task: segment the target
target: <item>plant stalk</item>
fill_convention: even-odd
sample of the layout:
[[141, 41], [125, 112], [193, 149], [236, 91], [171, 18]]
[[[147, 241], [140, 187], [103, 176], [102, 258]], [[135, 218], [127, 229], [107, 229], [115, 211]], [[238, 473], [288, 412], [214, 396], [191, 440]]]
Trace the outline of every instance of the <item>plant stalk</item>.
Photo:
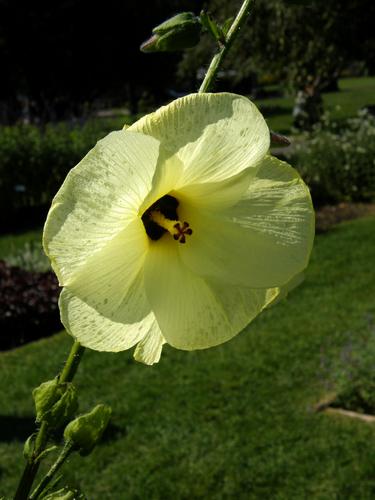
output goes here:
[[[31, 458], [27, 462], [23, 474], [21, 478], [15, 495], [14, 500], [28, 500], [30, 491], [39, 468], [40, 462], [39, 456], [44, 449], [47, 443], [50, 430], [46, 422], [42, 422], [37, 434], [35, 441], [35, 447]], [[70, 352], [59, 377], [59, 382], [71, 382], [75, 375], [85, 349], [79, 342], [74, 342]]]
[[65, 445], [58, 457], [47, 473], [38, 485], [30, 496], [30, 500], [34, 500], [38, 498], [41, 493], [45, 490], [46, 486], [50, 483], [54, 476], [58, 471], [74, 449], [74, 445], [73, 441], [68, 441]]
[[210, 91], [216, 78], [221, 65], [226, 55], [239, 33], [241, 28], [245, 23], [250, 12], [251, 5], [254, 0], [244, 0], [241, 7], [228, 32], [225, 38], [225, 42], [220, 44], [220, 51], [213, 57], [204, 79], [199, 89], [198, 93], [205, 93]]

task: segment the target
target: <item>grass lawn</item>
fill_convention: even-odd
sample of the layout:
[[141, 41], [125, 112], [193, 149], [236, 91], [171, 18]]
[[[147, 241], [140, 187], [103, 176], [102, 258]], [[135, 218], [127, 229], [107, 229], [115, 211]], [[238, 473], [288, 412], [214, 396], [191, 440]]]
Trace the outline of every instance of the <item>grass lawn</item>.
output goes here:
[[[338, 120], [350, 117], [356, 115], [357, 111], [367, 105], [375, 105], [375, 77], [363, 77], [359, 78], [345, 78], [339, 80], [339, 92], [331, 92], [323, 94], [324, 108], [330, 113], [332, 118]], [[293, 97], [279, 97], [277, 98], [259, 99], [255, 101], [265, 116], [269, 125], [272, 130], [288, 134], [292, 126], [292, 120]]]
[[[166, 347], [159, 365], [147, 367], [134, 362], [130, 352], [112, 354], [87, 351], [76, 378], [82, 412], [101, 401], [113, 406], [112, 424], [101, 445], [88, 458], [73, 457], [65, 467], [65, 475], [72, 484], [80, 485], [90, 500], [155, 499], [320, 499], [375, 499], [375, 426], [346, 418], [314, 413], [313, 407], [324, 395], [333, 390], [343, 377], [349, 377], [358, 352], [367, 349], [375, 335], [375, 218], [366, 218], [342, 224], [327, 234], [318, 236], [305, 282], [284, 301], [263, 314], [245, 331], [229, 343], [207, 351], [187, 353]], [[0, 355], [0, 495], [11, 496], [23, 466], [22, 451], [23, 441], [34, 429], [31, 389], [45, 379], [53, 377], [60, 368], [71, 342], [66, 333]]]
[[[339, 92], [331, 92], [323, 94], [324, 110], [329, 112], [332, 118], [336, 120], [348, 118], [356, 115], [359, 109], [367, 105], [375, 105], [375, 77], [360, 77], [356, 78], [343, 78], [339, 80]], [[292, 115], [293, 104], [294, 100], [293, 97], [282, 97], [259, 99], [254, 100], [266, 118], [268, 124], [272, 130], [286, 134], [290, 134], [293, 120]], [[121, 129], [125, 123], [129, 124], [142, 116], [142, 113], [135, 117], [127, 116], [120, 116], [112, 118], [92, 118], [91, 121], [94, 126], [103, 131], [103, 135], [114, 129]], [[271, 88], [277, 90], [278, 86], [272, 85]]]
[[42, 230], [38, 229], [34, 229], [23, 233], [0, 235], [0, 259], [5, 259], [7, 256], [12, 255], [22, 249], [23, 249], [26, 244], [40, 244], [42, 234]]

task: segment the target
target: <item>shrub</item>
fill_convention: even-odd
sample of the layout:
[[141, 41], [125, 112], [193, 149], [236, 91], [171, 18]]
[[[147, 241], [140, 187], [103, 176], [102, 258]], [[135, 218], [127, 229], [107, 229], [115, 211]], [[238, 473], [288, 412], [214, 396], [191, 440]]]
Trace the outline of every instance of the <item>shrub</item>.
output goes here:
[[[101, 122], [97, 120], [88, 123], [81, 127], [77, 125], [72, 126], [67, 124], [48, 125], [42, 129], [32, 125], [23, 125], [0, 128], [0, 206], [1, 214], [0, 226], [5, 225], [9, 218], [16, 213], [20, 213], [26, 218], [29, 214], [28, 209], [48, 205], [70, 169], [78, 163], [81, 159], [95, 144], [97, 140], [105, 136], [113, 128], [114, 122]], [[122, 125], [116, 122], [117, 129]]]
[[357, 117], [349, 119], [342, 123], [332, 123], [327, 118], [309, 134], [305, 135], [301, 141], [295, 147], [290, 160], [299, 171], [304, 179], [310, 187], [314, 201], [318, 204], [345, 201], [373, 201], [375, 197], [375, 117], [370, 115], [366, 110], [360, 112]]

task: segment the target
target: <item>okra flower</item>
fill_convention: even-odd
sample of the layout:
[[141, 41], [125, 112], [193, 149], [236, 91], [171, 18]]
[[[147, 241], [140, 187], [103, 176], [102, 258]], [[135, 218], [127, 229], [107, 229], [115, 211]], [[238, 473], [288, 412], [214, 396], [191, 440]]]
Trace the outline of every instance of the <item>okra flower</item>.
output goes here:
[[188, 350], [207, 348], [225, 342], [237, 334], [277, 297], [279, 290], [307, 266], [313, 240], [314, 218], [309, 191], [294, 169], [269, 155], [269, 131], [261, 114], [248, 99], [234, 94], [190, 94], [144, 117], [125, 130], [113, 132], [99, 142], [69, 174], [53, 201], [44, 230], [44, 246], [63, 288], [60, 299], [61, 319], [68, 332], [86, 347], [106, 351], [121, 351], [136, 345], [135, 358], [149, 364], [159, 361], [162, 345], [166, 342], [177, 348]]

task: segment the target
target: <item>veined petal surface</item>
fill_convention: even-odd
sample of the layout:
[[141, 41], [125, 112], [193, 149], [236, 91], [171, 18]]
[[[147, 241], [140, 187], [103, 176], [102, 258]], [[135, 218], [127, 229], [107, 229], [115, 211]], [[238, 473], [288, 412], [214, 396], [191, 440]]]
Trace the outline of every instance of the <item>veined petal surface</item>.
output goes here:
[[149, 332], [137, 345], [135, 350], [134, 355], [135, 360], [143, 363], [149, 365], [159, 362], [163, 346], [166, 342], [166, 341], [161, 333], [156, 320], [155, 320], [153, 328]]
[[95, 308], [91, 306], [71, 292], [68, 288], [64, 288], [61, 293], [59, 303], [62, 323], [68, 332], [72, 336], [84, 346], [99, 351], [105, 351], [116, 352], [128, 349], [132, 347], [146, 336], [151, 331], [155, 328], [155, 318], [152, 312], [148, 312], [149, 308], [145, 307], [145, 303], [141, 300], [137, 300], [142, 293], [131, 295], [131, 293], [125, 298], [123, 308], [119, 309], [117, 314], [110, 317], [104, 315]]
[[238, 203], [247, 190], [251, 181], [256, 174], [257, 168], [249, 167], [238, 174], [221, 181], [215, 182], [210, 182], [188, 185], [171, 192], [180, 202], [188, 204], [196, 208], [213, 211], [216, 213], [221, 212]]
[[195, 274], [181, 262], [175, 241], [166, 238], [151, 246], [145, 262], [145, 281], [146, 293], [151, 306], [163, 335], [168, 343], [177, 348], [188, 350], [207, 348], [227, 341], [238, 333], [277, 295], [278, 290], [253, 290], [243, 287], [229, 286], [216, 280], [205, 280]]
[[[150, 310], [144, 291], [143, 282], [143, 264], [149, 245], [149, 241], [140, 217], [136, 217], [129, 225], [111, 240], [99, 251], [88, 258], [86, 262], [78, 269], [75, 274], [66, 284], [70, 291], [85, 302], [107, 317], [128, 322], [140, 321]], [[141, 316], [135, 317], [134, 313], [139, 310], [143, 303]]]
[[69, 280], [73, 279], [79, 269], [96, 253], [102, 250], [109, 241], [126, 227], [137, 215], [138, 209], [151, 189], [159, 154], [159, 142], [152, 137], [130, 132], [118, 131], [110, 134], [98, 143], [69, 174], [53, 201], [45, 226], [43, 240], [45, 250], [59, 279], [61, 285], [65, 285]]
[[162, 148], [169, 152], [171, 156], [176, 154], [182, 162], [184, 169], [175, 187], [177, 189], [188, 184], [195, 184], [205, 182], [216, 182], [237, 174], [249, 167], [255, 167], [258, 161], [262, 159], [269, 149], [270, 142], [269, 131], [264, 119], [254, 104], [246, 98], [235, 94], [225, 93], [215, 94], [191, 94], [181, 98], [140, 119], [128, 129], [150, 135], [160, 141]]
[[314, 233], [314, 214], [308, 189], [295, 170], [285, 163], [268, 156], [261, 162], [258, 172], [240, 201], [220, 214], [195, 208], [186, 203], [180, 209], [180, 218], [189, 222], [193, 234], [184, 245], [179, 246], [180, 255], [187, 266], [201, 277], [211, 277], [230, 284], [247, 286], [253, 288], [269, 288], [282, 286], [307, 266], [312, 246]]

